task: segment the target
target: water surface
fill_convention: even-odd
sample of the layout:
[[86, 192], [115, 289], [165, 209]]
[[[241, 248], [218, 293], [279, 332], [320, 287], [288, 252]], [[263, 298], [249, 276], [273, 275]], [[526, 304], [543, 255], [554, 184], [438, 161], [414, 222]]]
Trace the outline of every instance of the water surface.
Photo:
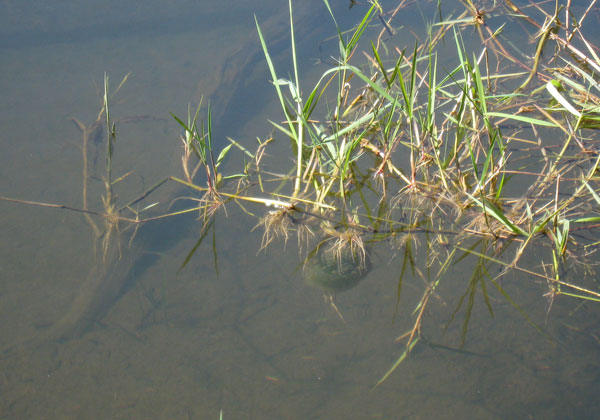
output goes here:
[[[279, 242], [259, 254], [262, 232], [253, 228], [257, 220], [231, 205], [216, 217], [215, 229], [218, 275], [210, 235], [183, 270], [178, 270], [201, 233], [196, 213], [142, 226], [138, 231], [123, 224], [120, 236], [124, 261], [107, 269], [122, 281], [83, 329], [55, 336], [52, 329], [72, 307], [98, 259], [97, 243], [85, 218], [73, 212], [1, 202], [0, 330], [0, 418], [218, 418], [221, 409], [225, 419], [418, 418], [584, 418], [596, 411], [599, 377], [597, 307], [559, 298], [549, 312], [543, 286], [519, 274], [505, 278], [505, 287], [535, 322], [545, 327], [552, 339], [538, 333], [500, 293], [492, 296], [495, 317], [491, 318], [482, 298], [476, 301], [463, 353], [459, 352], [462, 318], [446, 327], [471, 273], [468, 267], [455, 267], [435, 296], [423, 333], [432, 342], [446, 346], [420, 345], [403, 365], [380, 388], [372, 388], [404, 349], [393, 340], [412, 326], [414, 305], [425, 289], [420, 278], [406, 278], [399, 306], [396, 292], [402, 258], [385, 244], [374, 248], [373, 268], [358, 286], [334, 297], [343, 321], [322, 292], [303, 284], [296, 241]], [[113, 168], [115, 178], [133, 170], [133, 174], [115, 187], [121, 202], [129, 202], [167, 175], [180, 175], [181, 131], [168, 112], [185, 117], [189, 103], [211, 99], [218, 148], [228, 135], [251, 147], [272, 132], [266, 118], [281, 119], [255, 34], [254, 13], [261, 23], [282, 75], [290, 75], [286, 1], [236, 2], [234, 7], [217, 1], [207, 1], [149, 2], [142, 7], [124, 7], [116, 1], [85, 7], [76, 2], [51, 3], [39, 0], [26, 7], [5, 2], [2, 6], [0, 132], [2, 196], [81, 207], [82, 181], [81, 134], [71, 119], [92, 124], [99, 113], [105, 71], [113, 88], [131, 71], [130, 79], [112, 101], [118, 139]], [[328, 38], [336, 33], [321, 2], [314, 0], [296, 4], [301, 63], [306, 82], [315, 80], [337, 48]], [[90, 145], [89, 207], [102, 210], [104, 141], [102, 136]], [[166, 210], [174, 197], [194, 194], [170, 183], [144, 202], [160, 201]], [[335, 5], [340, 24], [349, 29], [366, 9], [342, 3]], [[398, 28], [425, 20], [417, 9], [411, 9], [396, 21]], [[407, 30], [386, 42], [413, 45]], [[233, 156], [225, 170], [236, 170], [243, 158]], [[287, 150], [287, 143], [273, 149]]]

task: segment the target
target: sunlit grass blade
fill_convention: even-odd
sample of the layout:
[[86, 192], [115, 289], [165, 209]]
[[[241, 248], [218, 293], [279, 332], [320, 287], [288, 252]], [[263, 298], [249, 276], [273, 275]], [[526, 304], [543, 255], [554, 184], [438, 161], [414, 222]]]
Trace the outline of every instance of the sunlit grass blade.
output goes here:
[[555, 123], [547, 121], [521, 115], [511, 114], [500, 112], [491, 111], [487, 113], [487, 116], [493, 116], [518, 121], [540, 126], [553, 127], [558, 127]]

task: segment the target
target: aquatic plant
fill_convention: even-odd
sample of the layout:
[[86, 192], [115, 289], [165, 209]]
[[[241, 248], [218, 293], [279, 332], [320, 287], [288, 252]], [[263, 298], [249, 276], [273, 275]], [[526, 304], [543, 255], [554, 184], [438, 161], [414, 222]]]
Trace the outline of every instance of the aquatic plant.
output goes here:
[[[319, 243], [306, 257], [303, 271], [313, 285], [317, 276], [325, 280], [321, 287], [331, 290], [352, 285], [366, 274], [369, 248], [376, 243], [404, 250], [404, 261], [398, 284], [398, 300], [406, 267], [412, 267], [419, 237], [423, 240], [427, 263], [426, 288], [414, 311], [416, 319], [406, 337], [406, 350], [380, 382], [388, 377], [419, 340], [425, 308], [451, 266], [467, 259], [473, 261], [473, 274], [454, 314], [464, 306], [463, 343], [476, 294], [480, 291], [489, 311], [493, 313], [487, 290], [492, 286], [527, 317], [503, 288], [499, 280], [508, 272], [520, 271], [545, 283], [550, 300], [561, 294], [591, 301], [600, 301], [600, 292], [592, 275], [598, 243], [589, 232], [600, 227], [598, 183], [598, 103], [596, 75], [600, 61], [580, 30], [594, 1], [575, 24], [568, 6], [564, 23], [560, 21], [558, 1], [552, 14], [535, 5], [546, 21], [539, 24], [511, 2], [486, 12], [468, 0], [459, 16], [441, 19], [429, 27], [426, 41], [416, 41], [411, 49], [393, 46], [393, 20], [405, 3], [388, 12], [373, 1], [359, 24], [350, 33], [338, 28], [328, 2], [323, 0], [337, 28], [340, 57], [305, 94], [299, 82], [299, 64], [295, 55], [292, 6], [289, 1], [294, 80], [279, 78], [269, 53], [268, 44], [257, 20], [257, 30], [285, 121], [273, 124], [282, 137], [289, 139], [295, 168], [286, 176], [275, 176], [278, 188], [268, 191], [260, 164], [267, 141], [253, 154], [236, 142], [232, 143], [255, 161], [240, 173], [229, 197], [241, 204], [249, 201], [277, 207], [264, 215], [260, 223], [265, 229], [263, 249], [276, 237], [315, 236]], [[538, 30], [533, 58], [502, 35], [506, 27], [523, 21]], [[437, 56], [442, 45], [454, 44], [455, 62], [441, 71]], [[539, 267], [524, 266], [523, 257], [533, 248], [544, 257]], [[475, 52], [468, 48], [464, 29], [474, 27], [480, 41]], [[562, 277], [571, 269], [587, 274], [580, 284]], [[552, 68], [542, 54], [551, 43], [557, 48]], [[361, 48], [367, 60], [354, 65], [354, 53]], [[493, 17], [502, 17], [502, 23], [494, 30], [488, 22]], [[289, 182], [289, 194], [282, 193]], [[575, 46], [577, 41], [588, 53]]]

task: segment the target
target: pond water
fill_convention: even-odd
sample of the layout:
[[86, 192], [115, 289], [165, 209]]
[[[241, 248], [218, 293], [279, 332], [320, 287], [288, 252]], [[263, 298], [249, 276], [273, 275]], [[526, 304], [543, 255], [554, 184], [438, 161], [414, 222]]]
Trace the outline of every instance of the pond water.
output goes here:
[[[369, 271], [354, 288], [332, 297], [303, 283], [298, 243], [277, 241], [261, 252], [262, 232], [255, 218], [231, 203], [217, 215], [214, 226], [183, 269], [182, 265], [202, 234], [197, 212], [141, 225], [138, 229], [124, 223], [114, 230], [106, 264], [100, 264], [102, 241], [95, 236], [87, 219], [73, 211], [0, 201], [0, 418], [127, 418], [218, 419], [221, 411], [224, 419], [557, 418], [591, 418], [600, 408], [596, 393], [600, 384], [599, 306], [561, 297], [549, 308], [544, 285], [516, 272], [503, 278], [505, 290], [545, 333], [539, 333], [501, 293], [490, 293], [494, 314], [492, 318], [482, 297], [475, 300], [465, 344], [460, 350], [463, 311], [448, 323], [472, 273], [469, 267], [452, 267], [427, 312], [423, 335], [429, 343], [419, 343], [406, 361], [381, 386], [373, 387], [404, 350], [394, 340], [414, 324], [413, 309], [426, 288], [419, 276], [405, 278], [401, 301], [397, 305], [397, 287], [402, 265], [401, 255], [382, 244], [373, 247]], [[0, 5], [0, 88], [1, 196], [82, 208], [82, 127], [92, 127], [101, 109], [105, 72], [112, 91], [129, 72], [129, 79], [111, 99], [111, 115], [117, 127], [116, 151], [112, 163], [113, 179], [132, 173], [114, 186], [120, 204], [129, 203], [169, 175], [181, 175], [181, 129], [169, 113], [182, 117], [202, 99], [211, 101], [215, 147], [221, 150], [229, 136], [251, 149], [273, 131], [268, 121], [282, 118], [256, 33], [254, 15], [260, 22], [280, 75], [291, 74], [288, 28], [287, 2], [272, 0], [259, 2], [235, 1], [235, 6], [210, 0], [147, 1], [141, 6], [106, 0], [100, 5], [39, 0], [26, 3], [4, 2]], [[330, 16], [320, 0], [295, 3], [295, 21], [303, 81], [311, 85], [338, 52]], [[103, 212], [106, 131], [93, 131], [88, 146], [88, 208]], [[197, 197], [174, 183], [167, 183], [133, 208], [137, 211], [156, 201], [159, 205], [140, 214], [153, 215], [189, 207], [178, 196]], [[332, 5], [341, 28], [351, 28], [365, 15], [366, 4], [339, 1]], [[428, 12], [413, 7], [396, 20], [397, 28], [409, 27], [387, 43], [414, 43], [400, 38], [418, 29]], [[232, 152], [223, 172], [238, 172], [244, 157]], [[269, 154], [289, 149], [281, 140]]]

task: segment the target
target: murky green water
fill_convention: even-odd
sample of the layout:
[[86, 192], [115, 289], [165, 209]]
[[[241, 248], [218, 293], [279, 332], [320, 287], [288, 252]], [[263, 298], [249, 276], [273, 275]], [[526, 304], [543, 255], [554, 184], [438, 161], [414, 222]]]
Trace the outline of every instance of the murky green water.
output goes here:
[[[402, 259], [398, 251], [381, 244], [372, 249], [370, 272], [354, 288], [335, 296], [336, 311], [320, 290], [304, 285], [296, 242], [278, 243], [259, 253], [262, 232], [253, 228], [257, 221], [232, 205], [218, 215], [215, 228], [218, 269], [217, 276], [210, 235], [184, 269], [177, 271], [201, 233], [195, 214], [144, 225], [136, 234], [131, 248], [126, 247], [135, 229], [123, 225], [120, 235], [124, 259], [101, 272], [90, 271], [97, 258], [92, 231], [80, 213], [0, 202], [0, 418], [150, 418], [217, 419], [222, 409], [225, 419], [556, 418], [591, 418], [598, 409], [597, 391], [600, 381], [598, 306], [557, 298], [549, 313], [545, 286], [517, 273], [504, 279], [503, 286], [534, 322], [543, 326], [552, 339], [538, 333], [502, 295], [491, 292], [494, 314], [492, 319], [482, 298], [476, 299], [463, 353], [459, 351], [463, 312], [444, 330], [471, 275], [468, 267], [454, 267], [427, 312], [422, 334], [434, 344], [419, 344], [411, 356], [382, 386], [372, 388], [404, 349], [393, 340], [412, 326], [414, 306], [426, 288], [419, 276], [405, 279], [400, 304], [396, 304], [397, 285]], [[128, 202], [168, 175], [180, 174], [180, 130], [168, 113], [186, 116], [188, 102], [211, 98], [214, 114], [215, 138], [233, 137], [247, 146], [271, 133], [266, 118], [281, 119], [255, 34], [253, 13], [259, 17], [283, 75], [290, 71], [286, 44], [287, 2], [236, 2], [235, 7], [220, 2], [179, 0], [166, 8], [162, 2], [124, 9], [111, 2], [89, 8], [66, 3], [59, 8], [41, 0], [26, 8], [9, 2], [2, 3], [0, 131], [0, 195], [81, 208], [82, 185], [81, 136], [71, 117], [91, 125], [100, 110], [103, 73], [108, 73], [113, 87], [130, 71], [131, 77], [113, 101], [112, 115], [117, 125], [117, 150], [113, 168], [115, 178], [133, 169], [132, 176], [115, 186], [120, 202]], [[312, 80], [324, 69], [317, 63], [336, 53], [335, 45], [324, 40], [336, 33], [320, 0], [296, 3], [296, 17], [305, 79]], [[100, 286], [88, 280], [98, 275], [117, 280], [116, 289], [98, 292], [107, 299], [98, 303], [85, 327], [69, 327], [64, 318], [85, 291]], [[101, 210], [104, 143], [100, 142], [97, 159], [90, 150], [89, 207]], [[335, 6], [341, 25], [348, 27], [364, 14], [364, 5], [348, 9], [346, 0]], [[182, 189], [169, 184], [144, 202], [162, 201], [164, 210]], [[398, 27], [422, 19], [415, 9], [398, 19]], [[226, 170], [235, 170], [242, 158], [230, 158]]]

